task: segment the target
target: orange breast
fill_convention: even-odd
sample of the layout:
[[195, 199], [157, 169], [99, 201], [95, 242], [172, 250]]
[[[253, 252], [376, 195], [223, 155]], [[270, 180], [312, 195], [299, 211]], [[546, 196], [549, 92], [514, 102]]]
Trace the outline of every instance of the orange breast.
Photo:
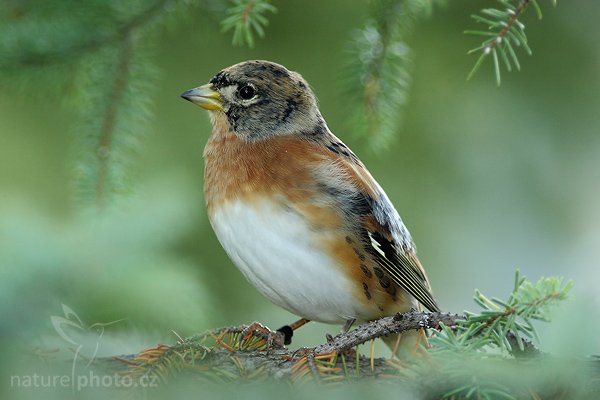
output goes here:
[[205, 165], [205, 196], [209, 212], [220, 203], [236, 198], [251, 201], [253, 197], [267, 195], [283, 195], [290, 201], [300, 200], [310, 195], [310, 191], [314, 186], [310, 180], [308, 165], [317, 162], [323, 158], [323, 152], [316, 151], [302, 139], [288, 136], [274, 137], [270, 139], [252, 142], [242, 140], [226, 129], [215, 129], [204, 151]]

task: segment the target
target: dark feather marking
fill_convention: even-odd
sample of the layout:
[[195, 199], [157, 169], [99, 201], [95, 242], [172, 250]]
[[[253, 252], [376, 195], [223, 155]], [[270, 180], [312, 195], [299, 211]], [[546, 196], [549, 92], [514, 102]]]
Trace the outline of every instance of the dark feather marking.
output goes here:
[[298, 108], [298, 104], [295, 100], [291, 99], [288, 99], [286, 108], [284, 112], [284, 114], [281, 121], [284, 122], [288, 119], [292, 112]]
[[262, 98], [254, 104], [257, 106], [263, 106], [267, 105], [271, 103], [271, 100], [267, 98]]
[[361, 261], [365, 261], [366, 257], [365, 256], [360, 250], [355, 247], [353, 249], [355, 253], [359, 259]]
[[239, 121], [239, 113], [240, 109], [239, 107], [231, 106], [227, 112], [226, 111], [226, 115], [231, 126], [235, 131], [237, 124], [238, 119]]
[[357, 156], [344, 144], [341, 142], [337, 142], [333, 141], [333, 142], [325, 144], [326, 148], [335, 153], [343, 156], [350, 160], [356, 164], [361, 165], [361, 163]]
[[371, 299], [371, 295], [369, 291], [368, 284], [363, 282], [363, 288], [365, 295], [369, 301]]
[[368, 267], [364, 264], [361, 264], [360, 267], [362, 271], [367, 278], [371, 278], [372, 277], [372, 273]]
[[329, 185], [322, 182], [317, 182], [317, 189], [318, 193], [324, 193], [330, 196], [335, 199], [348, 198], [352, 197], [354, 193], [351, 189], [344, 189], [337, 186]]
[[326, 147], [331, 151], [337, 154], [339, 154], [338, 150], [336, 149], [338, 148], [336, 148], [331, 145], [327, 145]]
[[282, 78], [287, 78], [290, 76], [287, 70], [279, 66], [272, 64], [267, 64], [267, 68], [274, 76]]
[[336, 142], [337, 146], [342, 149], [340, 152], [356, 164], [361, 165], [361, 163], [357, 156], [343, 143], [341, 142]]
[[228, 86], [232, 84], [230, 77], [226, 72], [222, 71], [221, 71], [210, 80], [210, 83], [215, 87], [213, 88], [218, 89], [222, 87]]
[[389, 280], [388, 276], [385, 275], [379, 279], [379, 282], [382, 287], [382, 288], [387, 289], [390, 287], [391, 283], [390, 278]]

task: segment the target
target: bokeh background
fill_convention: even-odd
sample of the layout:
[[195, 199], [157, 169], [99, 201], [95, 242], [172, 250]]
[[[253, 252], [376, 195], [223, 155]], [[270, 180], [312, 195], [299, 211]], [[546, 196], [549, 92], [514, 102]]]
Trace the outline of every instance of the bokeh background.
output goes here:
[[[539, 22], [531, 11], [525, 21], [533, 56], [521, 56], [522, 72], [504, 73], [502, 86], [497, 88], [490, 63], [486, 63], [471, 82], [465, 79], [476, 58], [465, 54], [479, 40], [461, 33], [475, 26], [468, 16], [483, 6], [478, 2], [454, 1], [417, 25], [412, 42], [415, 58], [413, 82], [403, 124], [385, 150], [370, 152], [361, 138], [348, 133], [348, 102], [338, 80], [346, 58], [344, 51], [353, 31], [363, 25], [368, 8], [364, 2], [291, 0], [275, 2], [279, 12], [272, 17], [264, 39], [258, 40], [255, 49], [232, 47], [230, 34], [220, 33], [218, 18], [200, 7], [156, 38], [154, 59], [159, 71], [151, 109], [154, 114], [135, 155], [135, 183], [129, 200], [117, 211], [99, 220], [81, 212], [74, 197], [72, 165], [75, 111], [60, 100], [64, 93], [37, 95], [31, 89], [9, 90], [0, 81], [0, 340], [3, 348], [17, 350], [1, 368], [3, 387], [20, 363], [22, 351], [44, 355], [62, 347], [49, 317], [63, 314], [62, 303], [74, 310], [85, 325], [122, 320], [106, 328], [101, 354], [129, 353], [160, 342], [174, 342], [176, 332], [183, 337], [215, 327], [259, 321], [276, 329], [296, 318], [268, 302], [248, 284], [223, 252], [207, 221], [202, 192], [202, 150], [211, 130], [206, 113], [179, 98], [180, 92], [208, 81], [218, 70], [245, 59], [271, 59], [303, 74], [315, 91], [328, 126], [358, 154], [391, 198], [413, 235], [442, 309], [458, 312], [476, 308], [471, 299], [475, 287], [492, 296], [507, 297], [516, 267], [531, 280], [550, 275], [561, 275], [575, 282], [572, 299], [558, 310], [553, 324], [542, 327], [542, 348], [560, 354], [599, 354], [600, 258], [600, 48], [599, 2], [560, 2], [556, 8], [544, 4], [544, 18]], [[339, 327], [312, 323], [296, 333], [294, 345], [314, 345], [323, 341], [325, 332], [336, 333]]]

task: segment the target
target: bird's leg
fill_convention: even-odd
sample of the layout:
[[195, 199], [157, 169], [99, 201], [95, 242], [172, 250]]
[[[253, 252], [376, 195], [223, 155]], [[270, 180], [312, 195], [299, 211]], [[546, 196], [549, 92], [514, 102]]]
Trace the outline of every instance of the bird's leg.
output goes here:
[[[340, 333], [341, 334], [347, 333], [350, 329], [356, 320], [357, 319], [347, 319]], [[327, 343], [328, 342], [332, 342], [334, 339], [333, 335], [327, 333], [325, 334], [326, 338]]]
[[430, 347], [429, 344], [426, 331], [424, 329], [420, 329], [417, 333], [417, 337], [415, 349], [415, 353], [417, 353], [420, 348], [421, 350], [421, 346], [422, 346], [428, 349]]
[[393, 358], [397, 355], [400, 343], [402, 337], [402, 333], [400, 333], [396, 335], [396, 339], [393, 343], [393, 346], [391, 347], [392, 351], [391, 357]]
[[[350, 319], [346, 320], [344, 326], [343, 326], [341, 331], [340, 334], [343, 334], [348, 332], [356, 320], [355, 317], [354, 319]], [[326, 333], [326, 338], [327, 342], [332, 342], [333, 340], [333, 335]]]
[[340, 333], [347, 333], [355, 322], [357, 320], [355, 318], [351, 319], [347, 319], [342, 329], [342, 332]]
[[[357, 319], [353, 318], [346, 320], [346, 321], [342, 329], [341, 334], [344, 334], [348, 332], [351, 328]], [[347, 351], [346, 350], [345, 354], [350, 357], [356, 357], [356, 349], [351, 349]]]
[[293, 338], [294, 331], [311, 321], [307, 319], [303, 318], [291, 323], [293, 324], [283, 326], [276, 330], [284, 336], [284, 345], [288, 345], [291, 344], [292, 336]]

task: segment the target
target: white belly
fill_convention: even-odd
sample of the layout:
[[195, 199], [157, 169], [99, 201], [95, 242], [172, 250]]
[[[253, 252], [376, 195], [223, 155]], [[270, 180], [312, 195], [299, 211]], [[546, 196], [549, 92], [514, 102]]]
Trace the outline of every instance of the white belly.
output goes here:
[[252, 207], [236, 200], [219, 207], [211, 216], [211, 223], [220, 242], [232, 260], [251, 284], [274, 303], [301, 317], [328, 323], [341, 323], [348, 319], [355, 318], [359, 314], [355, 308], [359, 306], [353, 299], [353, 286], [340, 269], [336, 261], [324, 252], [319, 244], [324, 238], [311, 231], [302, 217], [267, 200], [253, 203]]

